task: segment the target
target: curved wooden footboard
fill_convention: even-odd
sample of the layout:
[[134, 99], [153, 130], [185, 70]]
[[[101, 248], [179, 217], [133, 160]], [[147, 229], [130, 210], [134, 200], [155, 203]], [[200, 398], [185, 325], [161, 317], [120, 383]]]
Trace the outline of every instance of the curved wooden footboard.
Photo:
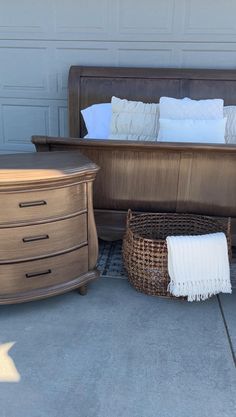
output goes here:
[[94, 201], [95, 215], [99, 236], [104, 238], [113, 240], [121, 237], [124, 232], [126, 211], [130, 208], [135, 211], [174, 212], [203, 214], [236, 218], [236, 145], [217, 145], [183, 144], [143, 142], [107, 141], [33, 136], [32, 141], [36, 147], [37, 151], [60, 151], [72, 149], [79, 151], [88, 157], [101, 167], [94, 185]]

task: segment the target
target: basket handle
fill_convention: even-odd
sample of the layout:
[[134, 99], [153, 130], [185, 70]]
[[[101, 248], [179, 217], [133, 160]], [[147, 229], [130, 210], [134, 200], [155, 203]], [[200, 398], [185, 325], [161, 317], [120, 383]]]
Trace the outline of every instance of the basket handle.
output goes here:
[[129, 226], [130, 222], [131, 218], [132, 220], [133, 215], [131, 209], [128, 209], [127, 215], [127, 219], [126, 223], [127, 227]]

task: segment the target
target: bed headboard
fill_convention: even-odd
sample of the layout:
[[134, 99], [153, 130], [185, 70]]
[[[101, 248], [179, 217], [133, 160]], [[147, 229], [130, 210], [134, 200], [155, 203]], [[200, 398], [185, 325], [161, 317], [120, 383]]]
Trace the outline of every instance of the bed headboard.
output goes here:
[[187, 96], [193, 99], [223, 98], [225, 105], [236, 105], [236, 70], [184, 69], [140, 68], [99, 67], [75, 66], [70, 68], [68, 84], [69, 92], [69, 131], [71, 137], [82, 137], [86, 132], [83, 120], [80, 114], [81, 110], [93, 104], [105, 102], [110, 102], [113, 95], [130, 100], [134, 100], [146, 102], [158, 102], [161, 96], [168, 96], [178, 98], [182, 98]]

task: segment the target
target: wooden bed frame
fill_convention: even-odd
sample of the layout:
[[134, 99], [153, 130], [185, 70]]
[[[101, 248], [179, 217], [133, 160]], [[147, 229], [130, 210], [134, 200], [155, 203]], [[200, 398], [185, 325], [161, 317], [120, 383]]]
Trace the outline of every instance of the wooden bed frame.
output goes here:
[[105, 239], [114, 240], [122, 237], [124, 231], [126, 214], [128, 208], [138, 211], [184, 212], [220, 216], [231, 216], [233, 220], [233, 233], [236, 233], [236, 145], [228, 145], [144, 142], [134, 141], [118, 141], [82, 139], [86, 132], [80, 110], [92, 104], [111, 101], [112, 96], [147, 102], [158, 102], [161, 96], [169, 96], [179, 98], [187, 96], [194, 99], [223, 98], [225, 105], [236, 105], [236, 70], [195, 70], [175, 69], [90, 67], [72, 66], [69, 75], [69, 138], [33, 136], [32, 141], [38, 151], [78, 150], [98, 164], [101, 168], [94, 186], [94, 205], [96, 222], [99, 236]]

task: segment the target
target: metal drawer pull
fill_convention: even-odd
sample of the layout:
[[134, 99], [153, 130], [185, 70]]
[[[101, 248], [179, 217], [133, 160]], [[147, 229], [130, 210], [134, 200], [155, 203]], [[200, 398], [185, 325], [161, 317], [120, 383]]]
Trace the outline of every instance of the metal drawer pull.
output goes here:
[[26, 237], [21, 240], [25, 243], [37, 241], [49, 239], [49, 235], [40, 235], [38, 236]]
[[19, 207], [22, 208], [32, 207], [36, 206], [40, 206], [47, 205], [47, 202], [43, 200], [41, 200], [37, 201], [25, 202], [19, 203]]
[[38, 276], [47, 275], [51, 273], [51, 269], [48, 269], [48, 270], [35, 273], [27, 273], [25, 274], [26, 278], [33, 278]]

